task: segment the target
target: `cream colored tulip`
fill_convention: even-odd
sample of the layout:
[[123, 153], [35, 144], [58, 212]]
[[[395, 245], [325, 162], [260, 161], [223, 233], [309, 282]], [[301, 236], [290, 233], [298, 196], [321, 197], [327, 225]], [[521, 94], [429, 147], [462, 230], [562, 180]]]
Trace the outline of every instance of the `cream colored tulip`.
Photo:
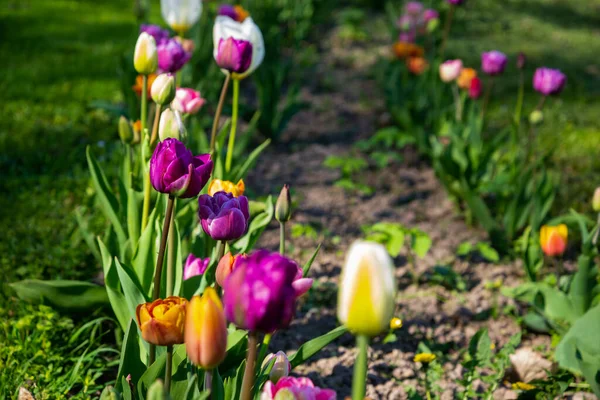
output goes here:
[[202, 11], [202, 0], [161, 0], [161, 13], [163, 18], [172, 29], [180, 35], [188, 31], [200, 18]]
[[357, 241], [352, 244], [348, 252], [345, 264], [343, 268], [339, 287], [337, 312], [339, 320], [351, 331], [355, 334], [370, 336], [375, 336], [388, 329], [390, 320], [393, 316], [395, 305], [396, 287], [393, 262], [383, 245], [371, 242]]

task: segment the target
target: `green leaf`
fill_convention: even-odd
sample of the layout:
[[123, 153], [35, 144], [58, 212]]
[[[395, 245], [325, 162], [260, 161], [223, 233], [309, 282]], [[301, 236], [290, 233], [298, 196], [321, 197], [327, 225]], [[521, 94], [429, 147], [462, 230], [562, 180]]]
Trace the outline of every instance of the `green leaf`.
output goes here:
[[146, 365], [141, 359], [137, 322], [131, 318], [125, 334], [122, 346], [119, 366], [117, 376], [117, 390], [122, 391], [122, 384], [123, 380], [119, 378], [124, 378], [131, 374], [131, 381], [135, 386], [146, 369]]
[[85, 242], [92, 253], [96, 259], [100, 262], [102, 261], [102, 258], [98, 248], [94, 234], [89, 230], [88, 221], [84, 217], [81, 211], [82, 207], [81, 206], [76, 208], [74, 213], [77, 224]]
[[159, 231], [157, 227], [157, 218], [163, 214], [159, 211], [164, 203], [160, 200], [164, 197], [160, 195], [153, 210], [149, 217], [148, 223], [135, 247], [132, 259], [132, 264], [145, 295], [149, 296], [154, 275], [156, 260], [155, 241]]
[[583, 315], [590, 307], [592, 299], [592, 289], [596, 283], [596, 275], [591, 273], [592, 259], [586, 255], [581, 255], [578, 259], [578, 269], [573, 278], [569, 291], [569, 296], [573, 305], [573, 312], [578, 316]]
[[482, 257], [491, 262], [497, 263], [500, 259], [498, 252], [492, 247], [487, 243], [481, 242], [477, 244], [477, 249], [481, 255]]
[[472, 358], [477, 361], [478, 366], [483, 366], [488, 364], [490, 360], [492, 355], [491, 346], [491, 342], [488, 333], [487, 329], [480, 329], [471, 339], [469, 345], [469, 353]]
[[128, 193], [127, 200], [127, 225], [129, 237], [132, 247], [134, 247], [138, 242], [140, 237], [141, 221], [140, 211], [143, 195], [141, 192], [138, 192], [130, 188], [127, 192]]
[[413, 237], [412, 243], [412, 247], [415, 253], [418, 257], [423, 258], [428, 252], [432, 245], [432, 241], [428, 234], [420, 234]]
[[[173, 399], [177, 399], [184, 398], [187, 387], [187, 374], [186, 365], [187, 358], [185, 345], [175, 345], [173, 349], [173, 355], [172, 366], [173, 376], [171, 386], [171, 395]], [[150, 385], [158, 379], [163, 379], [165, 374], [166, 360], [166, 352], [156, 358], [155, 362], [149, 367], [141, 377], [137, 385], [139, 394], [145, 394]]]
[[120, 245], [123, 246], [127, 239], [125, 232], [118, 216], [119, 205], [117, 200], [111, 190], [104, 173], [93, 155], [89, 146], [86, 149], [86, 153], [88, 165], [97, 196], [102, 210], [107, 218], [111, 223], [116, 234]]
[[148, 299], [144, 293], [135, 273], [131, 268], [126, 265], [120, 263], [117, 258], [114, 258], [115, 265], [123, 291], [129, 312], [130, 318], [136, 318], [136, 309], [138, 305], [147, 302]]
[[237, 172], [236, 170], [233, 176], [235, 177], [232, 181], [236, 182], [243, 178], [245, 178], [248, 171], [254, 164], [264, 149], [270, 144], [271, 140], [267, 139], [260, 145], [253, 150], [248, 156], [245, 161], [241, 166]]
[[555, 357], [561, 367], [578, 374], [586, 372], [586, 377], [591, 386], [598, 385], [598, 378], [600, 371], [600, 340], [598, 340], [598, 332], [600, 332], [600, 304], [591, 309], [574, 323], [556, 348]]
[[112, 257], [109, 251], [100, 238], [98, 238], [98, 242], [102, 257], [103, 263], [103, 269], [105, 286], [110, 303], [114, 313], [122, 329], [126, 330], [129, 324], [130, 316], [129, 312], [127, 308], [127, 303], [121, 289], [118, 273]]
[[319, 252], [321, 247], [321, 244], [318, 245], [318, 246], [311, 257], [305, 264], [303, 267], [303, 277], [307, 277], [311, 267]]
[[317, 353], [326, 346], [347, 332], [347, 328], [344, 326], [340, 326], [323, 335], [309, 341], [300, 346], [296, 352], [289, 357], [289, 360], [293, 368], [304, 363], [304, 362]]
[[241, 238], [234, 242], [231, 246], [235, 251], [235, 253], [246, 253], [252, 248], [264, 230], [271, 221], [273, 219], [274, 211], [272, 196], [269, 196], [265, 202], [265, 211], [259, 214], [251, 220], [247, 233]]
[[49, 305], [62, 311], [78, 313], [87, 312], [101, 308], [109, 305], [109, 299], [105, 288], [101, 286], [87, 282], [63, 280], [48, 281], [34, 280], [24, 280], [15, 283], [11, 283], [10, 287], [15, 290], [18, 297], [22, 300], [36, 304], [44, 304]]

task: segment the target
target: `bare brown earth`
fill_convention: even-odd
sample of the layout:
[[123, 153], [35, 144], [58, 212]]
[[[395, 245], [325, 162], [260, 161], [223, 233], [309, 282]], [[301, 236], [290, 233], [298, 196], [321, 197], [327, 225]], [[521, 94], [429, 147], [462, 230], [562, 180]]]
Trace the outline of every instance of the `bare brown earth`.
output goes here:
[[[388, 119], [375, 82], [368, 78], [369, 69], [376, 56], [374, 50], [342, 45], [336, 41], [335, 31], [322, 45], [321, 53], [326, 55], [318, 65], [316, 74], [310, 76], [302, 96], [311, 106], [291, 121], [280, 145], [270, 148], [247, 180], [247, 187], [257, 195], [276, 194], [284, 183], [291, 184], [297, 204], [291, 223], [318, 225], [323, 233], [318, 240], [302, 237], [290, 239], [291, 254], [303, 264], [321, 241], [323, 247], [311, 270], [315, 285], [302, 305], [290, 329], [276, 334], [271, 343], [270, 350], [291, 352], [307, 340], [327, 332], [338, 325], [335, 309], [338, 278], [346, 250], [352, 241], [361, 238], [361, 225], [383, 221], [396, 222], [428, 232], [434, 242], [428, 256], [416, 263], [421, 275], [436, 265], [451, 265], [467, 282], [469, 289], [462, 293], [423, 281], [418, 285], [413, 284], [408, 274], [407, 260], [402, 255], [396, 259], [398, 288], [397, 315], [405, 322], [395, 342], [383, 344], [381, 338], [374, 340], [370, 349], [367, 394], [371, 399], [406, 399], [406, 387], [417, 387], [419, 370], [412, 360], [419, 342], [447, 349], [443, 364], [445, 373], [440, 385], [444, 388], [443, 399], [453, 399], [457, 388], [456, 380], [462, 376], [461, 351], [478, 328], [487, 327], [493, 344], [499, 349], [520, 328], [514, 317], [502, 313], [496, 320], [489, 317], [493, 294], [483, 286], [486, 282], [500, 279], [506, 287], [515, 286], [522, 278], [522, 268], [515, 263], [494, 265], [481, 262], [469, 262], [454, 257], [457, 246], [465, 241], [476, 242], [486, 239], [484, 233], [466, 225], [436, 179], [431, 168], [411, 149], [404, 151], [404, 161], [381, 170], [371, 169], [364, 172], [363, 180], [376, 189], [375, 195], [367, 197], [347, 192], [333, 185], [340, 173], [322, 166], [327, 155], [341, 155], [349, 152], [355, 140], [369, 137]], [[353, 366], [356, 356], [353, 337], [347, 333], [293, 373], [311, 376], [317, 385], [337, 389], [340, 400], [350, 394]], [[546, 352], [550, 345], [550, 337], [524, 334], [522, 346]], [[278, 226], [274, 222], [264, 234], [259, 245], [276, 250], [279, 242]], [[517, 398], [506, 381], [494, 395], [499, 399]], [[512, 305], [518, 313], [519, 307], [509, 299], [500, 297], [499, 309]]]

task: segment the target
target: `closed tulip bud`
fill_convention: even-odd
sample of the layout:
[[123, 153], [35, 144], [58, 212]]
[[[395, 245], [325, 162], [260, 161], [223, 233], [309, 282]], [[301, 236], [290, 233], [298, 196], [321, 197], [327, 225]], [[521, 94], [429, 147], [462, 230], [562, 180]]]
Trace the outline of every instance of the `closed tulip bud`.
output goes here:
[[338, 307], [337, 312], [339, 320], [352, 332], [360, 335], [375, 336], [388, 329], [389, 323], [394, 313], [396, 288], [393, 262], [383, 245], [370, 242], [356, 241], [349, 249], [342, 272], [338, 296]]
[[600, 187], [597, 187], [594, 193], [592, 204], [593, 210], [596, 212], [600, 212]]
[[164, 19], [171, 28], [176, 32], [180, 33], [187, 32], [200, 18], [202, 11], [202, 0], [161, 0], [161, 13]]
[[287, 356], [283, 351], [280, 351], [275, 354], [272, 353], [266, 356], [263, 362], [262, 367], [266, 367], [274, 358], [274, 362], [270, 373], [269, 374], [269, 380], [275, 384], [282, 378], [288, 376], [292, 368]]
[[158, 379], [149, 387], [146, 398], [148, 400], [166, 400], [171, 399], [169, 395], [166, 391], [162, 380]]
[[458, 78], [460, 74], [463, 67], [463, 64], [461, 60], [448, 60], [441, 64], [439, 68], [439, 72], [441, 80], [447, 83], [452, 81]]
[[527, 59], [526, 55], [522, 52], [520, 52], [517, 57], [517, 68], [520, 69], [524, 69]]
[[568, 239], [568, 230], [567, 225], [561, 224], [557, 226], [549, 226], [545, 225], [541, 227], [540, 234], [540, 244], [544, 253], [548, 256], [552, 257], [557, 256], [561, 256], [566, 250]]
[[212, 196], [208, 195], [201, 195], [198, 199], [198, 213], [203, 230], [215, 240], [224, 240], [226, 241], [238, 239], [246, 233], [250, 216], [248, 199], [244, 196], [234, 197], [232, 194], [221, 191]]
[[475, 77], [471, 82], [469, 89], [469, 97], [473, 99], [477, 99], [481, 96], [483, 89], [482, 85], [482, 81], [477, 77]]
[[534, 74], [533, 81], [534, 89], [545, 96], [556, 95], [562, 91], [567, 81], [567, 77], [560, 70], [543, 67], [537, 69]]
[[534, 125], [538, 125], [542, 123], [544, 119], [544, 116], [542, 111], [540, 110], [535, 110], [530, 114], [529, 119], [530, 124]]
[[236, 255], [235, 256], [228, 252], [222, 257], [217, 266], [216, 275], [216, 281], [219, 286], [223, 288], [225, 284], [226, 279], [231, 273], [235, 267], [236, 263], [239, 258], [245, 259], [247, 256], [245, 253]]
[[125, 116], [121, 116], [119, 120], [118, 127], [118, 131], [121, 141], [126, 144], [131, 144], [134, 138], [133, 128]]
[[290, 220], [291, 214], [291, 199], [289, 187], [286, 183], [283, 187], [276, 203], [275, 216], [280, 223], [284, 223]]
[[158, 67], [157, 45], [154, 38], [149, 34], [145, 32], [142, 32], [137, 41], [134, 54], [134, 67], [139, 74], [146, 75], [155, 73]]
[[181, 140], [187, 136], [187, 132], [184, 124], [178, 111], [175, 112], [170, 109], [165, 109], [161, 114], [158, 131], [160, 140], [163, 141], [170, 138]]
[[100, 400], [120, 400], [120, 396], [118, 392], [111, 386], [107, 386], [102, 392], [100, 396]]
[[208, 194], [211, 196], [220, 191], [223, 191], [227, 193], [231, 193], [234, 197], [238, 197], [244, 194], [245, 189], [245, 185], [242, 178], [235, 184], [230, 181], [226, 181], [218, 179], [213, 179], [209, 185], [208, 190]]
[[136, 319], [141, 332], [142, 338], [147, 342], [155, 345], [164, 346], [184, 343], [184, 325], [186, 318], [186, 311], [187, 299], [180, 297], [172, 296], [165, 299], [158, 299], [154, 301], [138, 305], [136, 309]]
[[477, 76], [477, 71], [472, 68], [463, 68], [461, 71], [459, 76], [457, 80], [457, 84], [459, 88], [468, 90], [470, 88], [472, 80], [476, 78]]
[[227, 341], [227, 326], [222, 304], [220, 299], [214, 288], [209, 287], [204, 292], [202, 296], [194, 296], [189, 304], [186, 319], [185, 338], [186, 350], [188, 357], [193, 364], [208, 370], [215, 368], [223, 361], [226, 355]]
[[174, 99], [175, 95], [175, 80], [173, 75], [169, 74], [160, 74], [154, 81], [151, 88], [151, 96], [154, 102], [158, 104], [163, 105], [170, 103]]

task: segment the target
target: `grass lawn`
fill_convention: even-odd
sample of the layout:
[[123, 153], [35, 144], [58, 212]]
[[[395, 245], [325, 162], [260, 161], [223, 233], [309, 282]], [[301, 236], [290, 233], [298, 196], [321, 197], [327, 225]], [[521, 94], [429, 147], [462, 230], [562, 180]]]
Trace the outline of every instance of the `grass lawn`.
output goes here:
[[[72, 372], [80, 354], [90, 346], [113, 340], [110, 333], [101, 338], [107, 322], [97, 321], [87, 326], [86, 322], [101, 315], [72, 320], [43, 307], [21, 305], [15, 300], [7, 283], [26, 278], [55, 279], [90, 279], [98, 273], [99, 267], [78, 234], [73, 213], [75, 206], [82, 203], [91, 208], [84, 148], [89, 144], [110, 147], [117, 137], [114, 117], [88, 106], [92, 100], [121, 101], [117, 71], [120, 57], [133, 47], [137, 31], [131, 1], [103, 0], [5, 0], [0, 6], [0, 91], [3, 100], [0, 115], [0, 269], [3, 277], [0, 298], [0, 391], [13, 396], [21, 383], [33, 389], [37, 399], [52, 398], [86, 388], [76, 396], [83, 399], [93, 394], [101, 381], [101, 371], [108, 366], [99, 360], [110, 359], [110, 353], [86, 356], [90, 373]], [[600, 107], [600, 0], [470, 0], [457, 14], [447, 54], [465, 59], [469, 65], [478, 66], [480, 51], [499, 49], [514, 57], [520, 50], [528, 55], [527, 79], [529, 83], [535, 67], [543, 65], [563, 69], [569, 78], [565, 93], [547, 105], [546, 122], [539, 132], [539, 147], [557, 146], [556, 167], [562, 171], [565, 184], [559, 207], [564, 210], [575, 203], [588, 204], [592, 188], [600, 183], [594, 174], [600, 166], [600, 129], [597, 111]], [[494, 112], [501, 117], [511, 116], [518, 81], [507, 74], [495, 85]], [[529, 92], [526, 102], [530, 108], [538, 102], [537, 96]], [[153, 20], [159, 21], [158, 0], [152, 2]], [[97, 337], [82, 344], [95, 328]]]

